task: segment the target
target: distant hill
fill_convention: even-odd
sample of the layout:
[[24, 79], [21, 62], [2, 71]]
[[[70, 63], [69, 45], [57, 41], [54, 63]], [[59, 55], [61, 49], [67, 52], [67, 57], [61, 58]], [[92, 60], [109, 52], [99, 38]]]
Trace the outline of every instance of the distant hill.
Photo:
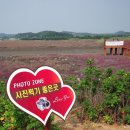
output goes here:
[[130, 32], [120, 31], [113, 33], [106, 33], [102, 34], [90, 33], [82, 33], [78, 32], [80, 33], [75, 32], [71, 32], [63, 31], [70, 34], [71, 34], [75, 37], [82, 37], [80, 38], [85, 37], [104, 37], [109, 36], [107, 37], [111, 36], [109, 37], [120, 36], [121, 37], [126, 36], [130, 36]]
[[86, 33], [74, 32], [64, 31], [60, 32], [52, 31], [40, 31], [42, 32], [34, 33], [30, 32], [22, 33], [14, 34], [10, 34], [0, 33], [0, 39], [7, 39], [14, 38], [22, 40], [63, 40], [73, 38], [88, 39], [93, 39], [108, 38], [119, 36], [120, 37], [125, 37], [130, 36], [130, 32], [120, 31], [114, 33], [102, 34]]
[[8, 34], [3, 33], [0, 33], [0, 38], [4, 37]]
[[88, 33], [76, 32], [63, 31], [61, 32], [63, 32], [71, 34], [74, 36], [89, 36], [94, 35], [96, 34]]
[[123, 36], [121, 35], [126, 36], [130, 36], [130, 32], [120, 31], [119, 31], [114, 34], [116, 35], [118, 35]]
[[49, 31], [41, 31], [43, 32], [34, 33], [28, 32], [30, 33], [20, 33], [15, 35], [17, 36], [14, 36], [18, 39], [27, 40], [55, 40], [68, 39], [73, 37], [73, 35], [65, 32], [61, 32]]
[[1, 39], [5, 39], [14, 38], [15, 36], [15, 34], [10, 34], [0, 33], [0, 37]]

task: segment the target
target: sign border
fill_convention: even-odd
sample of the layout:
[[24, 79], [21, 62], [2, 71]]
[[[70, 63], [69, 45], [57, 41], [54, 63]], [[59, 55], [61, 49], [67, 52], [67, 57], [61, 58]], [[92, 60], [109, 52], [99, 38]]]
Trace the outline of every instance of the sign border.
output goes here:
[[[63, 82], [63, 81], [59, 73], [54, 69], [50, 67], [46, 66], [43, 66], [39, 68], [34, 72], [31, 70], [26, 68], [22, 68], [18, 69], [12, 73], [8, 80], [7, 85], [7, 90], [6, 88], [7, 94], [12, 103], [18, 107], [20, 109], [25, 112], [34, 117], [44, 124], [45, 126], [46, 124], [48, 119], [52, 112], [59, 116], [60, 117], [65, 120], [68, 114], [75, 102], [76, 98], [76, 96], [74, 90], [68, 85], [64, 85]], [[45, 119], [46, 120], [44, 120], [35, 114], [31, 112], [17, 103], [12, 97], [10, 91], [10, 84], [15, 75], [22, 72], [28, 72], [34, 75], [35, 77], [39, 71], [44, 70], [45, 70], [45, 69], [53, 71], [58, 77], [60, 80], [61, 84], [61, 88], [65, 87], [63, 86], [68, 87], [73, 92], [74, 98], [69, 108], [66, 112], [64, 116], [63, 116], [59, 113], [52, 109], [49, 111]]]

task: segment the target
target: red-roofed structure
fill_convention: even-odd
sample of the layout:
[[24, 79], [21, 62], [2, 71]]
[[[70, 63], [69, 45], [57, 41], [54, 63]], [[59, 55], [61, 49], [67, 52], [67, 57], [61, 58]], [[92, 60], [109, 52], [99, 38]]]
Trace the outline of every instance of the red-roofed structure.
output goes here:
[[115, 40], [117, 41], [104, 41], [104, 54], [107, 55], [121, 55], [130, 57], [130, 41], [121, 41]]

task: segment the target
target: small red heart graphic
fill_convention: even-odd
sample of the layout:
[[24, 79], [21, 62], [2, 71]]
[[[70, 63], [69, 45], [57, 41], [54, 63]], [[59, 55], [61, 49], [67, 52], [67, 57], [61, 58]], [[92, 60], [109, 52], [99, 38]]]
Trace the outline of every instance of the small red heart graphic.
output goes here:
[[73, 105], [75, 101], [75, 94], [73, 90], [70, 86], [66, 85], [64, 85], [61, 77], [59, 73], [54, 69], [50, 67], [44, 66], [45, 67], [40, 67], [35, 73], [28, 69], [24, 68], [16, 70], [10, 77], [7, 83], [7, 93], [9, 98], [17, 107], [36, 118], [40, 121], [45, 125], [49, 117], [52, 112], [56, 114], [65, 120], [66, 117]]

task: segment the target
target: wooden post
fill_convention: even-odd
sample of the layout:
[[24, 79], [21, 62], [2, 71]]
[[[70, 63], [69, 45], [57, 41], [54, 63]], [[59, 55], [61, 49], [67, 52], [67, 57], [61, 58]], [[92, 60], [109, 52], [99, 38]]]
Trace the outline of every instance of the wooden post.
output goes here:
[[124, 55], [124, 48], [122, 46], [121, 51], [121, 55], [125, 56]]
[[117, 55], [118, 54], [117, 49], [119, 48], [115, 48], [115, 55]]
[[105, 57], [107, 54], [106, 50], [107, 50], [105, 46], [104, 49], [104, 53]]
[[129, 54], [128, 52], [128, 57], [130, 57], [130, 48], [128, 46]]
[[123, 56], [126, 56], [126, 48], [124, 48], [123, 51]]
[[44, 130], [51, 130], [51, 121], [50, 116], [49, 118], [45, 126], [44, 125]]
[[110, 55], [113, 55], [113, 48], [111, 46], [110, 51]]
[[117, 50], [117, 55], [120, 55], [120, 47], [118, 47]]

